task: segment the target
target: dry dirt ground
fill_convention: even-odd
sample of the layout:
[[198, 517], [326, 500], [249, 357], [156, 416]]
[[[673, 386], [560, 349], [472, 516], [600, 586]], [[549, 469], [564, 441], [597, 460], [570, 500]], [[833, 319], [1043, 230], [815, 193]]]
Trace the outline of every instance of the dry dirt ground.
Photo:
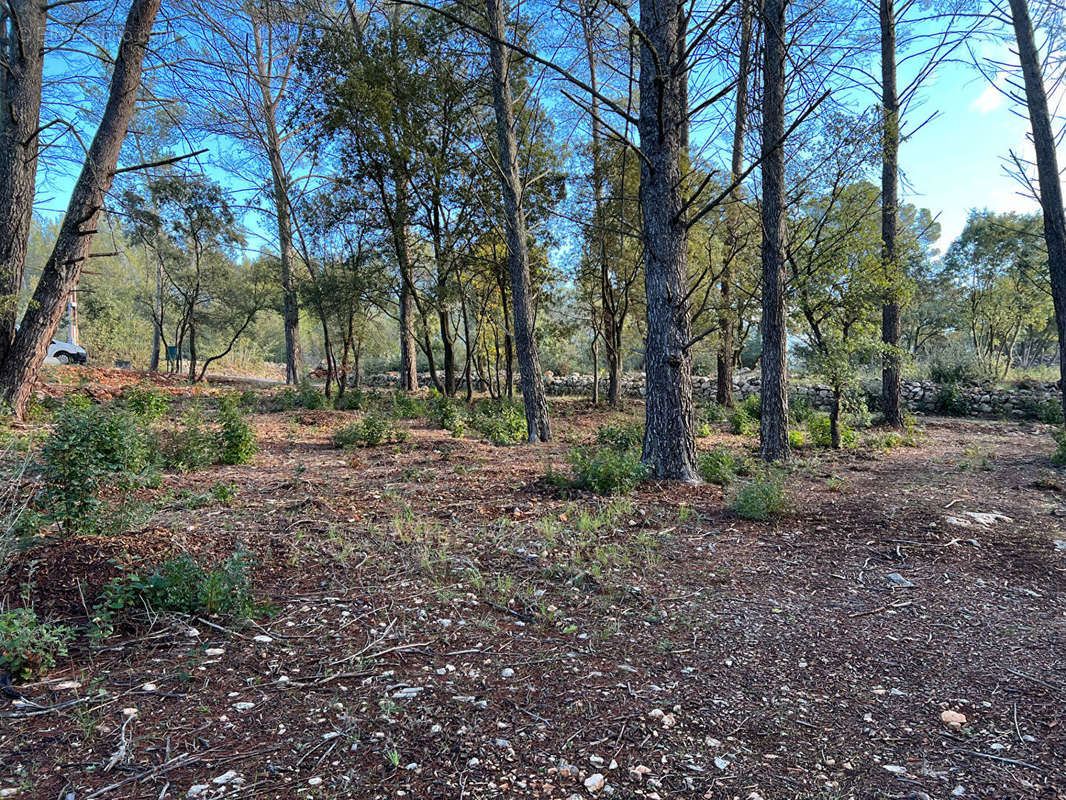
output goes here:
[[[575, 400], [555, 400], [557, 442], [543, 446], [494, 447], [475, 433], [458, 440], [426, 421], [408, 422], [410, 442], [348, 453], [331, 447], [331, 431], [356, 417], [354, 412], [298, 411], [255, 415], [260, 447], [253, 464], [166, 475], [159, 495], [235, 481], [237, 497], [194, 509], [163, 502], [148, 528], [118, 539], [78, 539], [42, 544], [23, 555], [5, 587], [14, 605], [25, 583], [39, 609], [84, 625], [92, 593], [122, 566], [141, 568], [182, 550], [212, 562], [242, 548], [254, 556], [254, 591], [273, 611], [245, 625], [161, 617], [98, 644], [82, 638], [45, 681], [16, 687], [25, 700], [0, 698], [0, 796], [22, 798], [591, 798], [1066, 798], [1066, 476], [1051, 468], [1048, 427], [926, 418], [922, 447], [799, 456], [789, 471], [793, 510], [766, 524], [738, 519], [721, 487], [649, 483], [622, 500], [562, 493], [543, 479], [547, 467], [616, 415]], [[754, 442], [722, 431], [699, 444], [742, 449]], [[944, 711], [966, 718], [950, 728]]]

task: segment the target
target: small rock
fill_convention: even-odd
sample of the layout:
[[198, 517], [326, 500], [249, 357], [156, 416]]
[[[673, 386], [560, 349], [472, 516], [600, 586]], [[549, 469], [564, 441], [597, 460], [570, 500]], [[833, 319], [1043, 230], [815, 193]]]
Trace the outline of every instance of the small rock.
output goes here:
[[[74, 680], [67, 680], [56, 684], [53, 688], [56, 690], [70, 690], [80, 688], [82, 684], [78, 681]], [[1, 797], [6, 795], [0, 795]]]
[[16, 788], [5, 788], [0, 790], [0, 797], [13, 797], [18, 794], [19, 790]]
[[138, 708], [133, 707], [122, 708], [123, 715], [127, 717], [132, 717], [137, 716], [138, 712]]
[[887, 577], [890, 582], [896, 586], [904, 588], [914, 588], [915, 584], [897, 572], [889, 573]]
[[952, 796], [957, 797], [963, 797], [965, 794], [965, 788], [961, 785], [957, 785], [951, 792]]
[[967, 720], [966, 716], [958, 712], [949, 709], [942, 712], [940, 716], [942, 722], [950, 728], [958, 730]]
[[208, 784], [193, 784], [187, 791], [185, 796], [188, 798], [194, 798], [202, 795], [211, 788]]
[[594, 773], [584, 780], [585, 789], [591, 793], [596, 793], [602, 790], [606, 783], [605, 777], [599, 773]]
[[224, 785], [233, 782], [238, 777], [238, 773], [234, 770], [230, 770], [214, 778], [212, 782], [217, 785]]
[[185, 635], [190, 638], [196, 638], [200, 636], [200, 633], [198, 629], [194, 627], [190, 627], [185, 631]]
[[206, 656], [215, 657], [223, 655], [225, 651], [221, 648], [207, 648], [204, 652]]
[[723, 757], [719, 756], [714, 758], [714, 763], [717, 768], [723, 771], [729, 767], [731, 762]]
[[312, 777], [307, 780], [308, 784], [312, 786], [317, 786], [322, 784], [323, 780], [321, 777]]
[[896, 765], [883, 765], [883, 769], [893, 774], [897, 775], [901, 775], [906, 774], [907, 771], [905, 767]]
[[502, 669], [501, 676], [505, 679], [510, 679], [514, 677], [515, 673], [513, 669], [509, 668]]
[[140, 690], [147, 692], [155, 692], [159, 689], [157, 685], [149, 682], [142, 685]]
[[477, 766], [481, 763], [477, 757], [474, 757], [468, 760], [468, 766], [472, 768]]
[[261, 643], [269, 643], [273, 642], [273, 638], [266, 635], [261, 634], [253, 637], [253, 641]]
[[233, 707], [238, 711], [243, 712], [249, 711], [255, 707], [255, 703], [246, 701], [242, 702], [235, 703]]

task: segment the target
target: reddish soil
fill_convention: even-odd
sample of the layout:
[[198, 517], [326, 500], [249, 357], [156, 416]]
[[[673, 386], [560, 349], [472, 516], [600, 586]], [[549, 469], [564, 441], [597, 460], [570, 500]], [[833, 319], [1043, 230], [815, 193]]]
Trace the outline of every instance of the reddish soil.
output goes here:
[[[143, 565], [184, 549], [212, 562], [242, 547], [254, 555], [254, 591], [274, 612], [246, 625], [160, 616], [99, 644], [82, 637], [47, 680], [15, 688], [27, 701], [0, 698], [0, 788], [19, 798], [144, 798], [198, 796], [305, 798], [783, 798], [1066, 798], [1066, 544], [1066, 475], [1051, 468], [1048, 427], [927, 419], [922, 447], [800, 456], [787, 476], [795, 507], [767, 524], [740, 520], [720, 487], [649, 483], [622, 500], [559, 492], [544, 480], [545, 469], [615, 414], [556, 399], [557, 442], [542, 446], [493, 447], [474, 432], [459, 440], [423, 421], [409, 422], [411, 442], [348, 453], [332, 448], [330, 431], [356, 418], [355, 413], [298, 411], [255, 416], [261, 447], [253, 464], [166, 475], [158, 499], [231, 481], [241, 488], [235, 499], [194, 509], [166, 499], [145, 531], [114, 539], [44, 543], [19, 557], [4, 586], [14, 605], [27, 579], [37, 606], [83, 626], [93, 592], [122, 565]], [[721, 432], [700, 446], [749, 447], [752, 442]], [[945, 710], [966, 716], [957, 728], [941, 720]]]

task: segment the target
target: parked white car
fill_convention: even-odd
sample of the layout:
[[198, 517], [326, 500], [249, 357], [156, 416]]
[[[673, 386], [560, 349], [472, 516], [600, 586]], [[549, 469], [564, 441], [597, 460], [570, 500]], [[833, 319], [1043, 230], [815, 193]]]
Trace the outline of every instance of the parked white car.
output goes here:
[[55, 358], [60, 364], [85, 364], [87, 360], [87, 352], [83, 347], [67, 342], [53, 340], [49, 346], [47, 353], [48, 357]]

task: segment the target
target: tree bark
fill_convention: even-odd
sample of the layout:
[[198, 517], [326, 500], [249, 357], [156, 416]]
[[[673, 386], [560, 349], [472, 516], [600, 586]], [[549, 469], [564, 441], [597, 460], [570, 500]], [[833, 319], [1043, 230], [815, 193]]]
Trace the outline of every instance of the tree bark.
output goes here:
[[682, 158], [687, 136], [687, 65], [685, 59], [684, 6], [674, 0], [640, 0], [640, 27], [643, 33], [640, 56], [640, 104], [638, 124], [642, 154], [640, 196], [644, 219], [645, 278], [647, 329], [645, 352], [646, 392], [646, 421], [642, 459], [654, 477], [697, 481], [691, 358], [688, 348], [691, 338], [689, 311], [685, 299], [687, 291], [687, 227], [682, 194]]
[[882, 258], [887, 279], [888, 294], [882, 308], [882, 340], [886, 349], [883, 355], [882, 388], [882, 402], [885, 424], [901, 429], [903, 423], [902, 392], [902, 373], [899, 346], [902, 333], [901, 314], [898, 295], [902, 278], [897, 253], [899, 148], [900, 142], [896, 55], [896, 30], [894, 0], [880, 0], [879, 13], [881, 32], [881, 56], [883, 121], [882, 186]]
[[[727, 228], [726, 235], [727, 255], [720, 280], [721, 299], [721, 311], [719, 318], [721, 337], [717, 360], [716, 402], [731, 409], [734, 405], [733, 389], [734, 367], [735, 329], [732, 288], [732, 264], [739, 250], [739, 229], [741, 222], [741, 190], [739, 184], [732, 194], [726, 220]], [[740, 44], [731, 165], [731, 181], [737, 182], [744, 169], [744, 149], [747, 127], [750, 57], [753, 22], [749, 0], [739, 0], [740, 28]]]
[[786, 22], [786, 0], [765, 0], [763, 116], [762, 149], [762, 324], [760, 454], [765, 461], [771, 462], [789, 457], [788, 415], [787, 335], [785, 305], [785, 160], [783, 147], [785, 106]]
[[407, 188], [406, 178], [397, 170], [397, 194], [393, 236], [400, 277], [399, 301], [401, 360], [400, 389], [408, 391], [418, 390], [417, 349], [415, 318], [414, 278], [410, 255]]
[[[1036, 156], [1044, 232], [1058, 337], [1060, 372], [1060, 389], [1064, 388], [1066, 373], [1066, 221], [1055, 140], [1043, 77], [1041, 61], [1026, 0], [1009, 0], [1022, 70]], [[1066, 389], [1061, 400], [1066, 414]]]
[[0, 365], [4, 362], [15, 337], [19, 297], [26, 263], [29, 230], [31, 225], [38, 158], [38, 131], [42, 93], [44, 38], [47, 15], [44, 3], [39, 0], [10, 0], [0, 10], [0, 188], [0, 336]]
[[551, 437], [548, 409], [533, 328], [530, 280], [526, 225], [522, 201], [523, 188], [519, 175], [512, 93], [509, 72], [509, 51], [503, 43], [506, 39], [506, 25], [503, 0], [486, 0], [493, 93], [505, 214], [506, 232], [511, 282], [515, 345], [517, 352], [529, 442], [548, 441]]
[[31, 302], [6, 358], [0, 366], [0, 386], [15, 415], [21, 417], [47, 351], [48, 345], [62, 317], [66, 301], [76, 286], [90, 247], [105, 197], [113, 182], [116, 166], [140, 89], [144, 55], [161, 0], [132, 0], [114, 66], [108, 98], [99, 126], [87, 153], [82, 170], [75, 184], [53, 251], [45, 265]]

